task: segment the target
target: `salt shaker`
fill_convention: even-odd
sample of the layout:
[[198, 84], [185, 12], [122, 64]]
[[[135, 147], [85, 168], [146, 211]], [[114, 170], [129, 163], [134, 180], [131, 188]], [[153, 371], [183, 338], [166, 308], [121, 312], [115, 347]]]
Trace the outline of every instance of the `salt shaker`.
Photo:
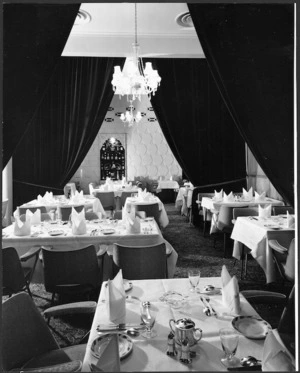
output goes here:
[[175, 349], [175, 344], [174, 335], [171, 331], [168, 336], [168, 344], [167, 355], [170, 356], [176, 356], [177, 352]]
[[192, 360], [190, 357], [190, 349], [189, 342], [187, 338], [185, 338], [181, 343], [181, 353], [180, 362], [184, 363], [185, 364], [189, 364], [193, 361]]

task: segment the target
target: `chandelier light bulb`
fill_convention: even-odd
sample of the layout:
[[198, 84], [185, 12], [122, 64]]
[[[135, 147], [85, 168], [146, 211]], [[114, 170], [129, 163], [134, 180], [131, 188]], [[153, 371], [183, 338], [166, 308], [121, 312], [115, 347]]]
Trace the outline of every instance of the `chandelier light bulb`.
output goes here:
[[126, 124], [127, 123], [129, 127], [133, 126], [133, 125], [138, 123], [142, 118], [141, 113], [138, 111], [135, 117], [134, 113], [133, 115], [134, 108], [132, 104], [132, 100], [130, 101], [130, 105], [129, 107], [130, 111], [127, 110], [126, 112], [121, 114], [120, 119], [122, 122]]

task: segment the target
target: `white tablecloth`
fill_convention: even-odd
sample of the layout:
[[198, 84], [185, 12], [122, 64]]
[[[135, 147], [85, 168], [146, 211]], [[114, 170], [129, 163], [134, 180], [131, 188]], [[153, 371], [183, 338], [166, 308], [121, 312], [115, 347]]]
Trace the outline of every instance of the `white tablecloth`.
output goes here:
[[177, 197], [175, 203], [175, 207], [180, 208], [181, 206], [181, 214], [187, 216], [188, 214], [188, 209], [191, 208], [192, 202], [192, 198], [193, 190], [194, 188], [185, 187], [181, 187], [178, 192]]
[[163, 189], [173, 189], [177, 190], [179, 189], [179, 185], [177, 181], [173, 180], [160, 180], [159, 179], [158, 184], [156, 191], [158, 193]]
[[[276, 280], [275, 266], [273, 260], [272, 249], [269, 248], [268, 241], [271, 239], [276, 239], [282, 235], [290, 235], [292, 240], [295, 234], [295, 230], [284, 226], [287, 222], [281, 221], [280, 217], [274, 217], [267, 219], [263, 219], [256, 217], [256, 219], [251, 219], [248, 217], [238, 217], [235, 223], [231, 237], [234, 240], [233, 257], [237, 259], [241, 259], [242, 248], [242, 244], [248, 247], [252, 256], [255, 258], [266, 274], [266, 282], [270, 283]], [[268, 226], [269, 225], [278, 226], [280, 222], [282, 228], [279, 230], [275, 230]]]
[[96, 193], [108, 192], [113, 191], [116, 198], [117, 197], [121, 197], [122, 193], [125, 192], [130, 192], [134, 193], [138, 192], [138, 187], [136, 186], [131, 186], [133, 187], [126, 186], [124, 187], [120, 184], [112, 184], [114, 185], [109, 185], [108, 189], [104, 189], [104, 186], [98, 187], [93, 189], [93, 193], [98, 192]]
[[218, 214], [222, 205], [233, 207], [237, 207], [256, 206], [260, 205], [263, 206], [267, 205], [278, 206], [282, 206], [285, 204], [281, 201], [270, 198], [266, 198], [265, 201], [255, 201], [254, 199], [250, 201], [246, 201], [242, 199], [238, 201], [232, 202], [215, 201], [214, 199], [207, 197], [203, 197], [201, 203], [203, 210], [205, 209], [209, 210], [212, 214], [211, 218], [211, 224], [210, 233], [213, 233], [217, 231]]
[[159, 222], [161, 227], [164, 228], [169, 224], [169, 221], [164, 205], [158, 197], [155, 196], [150, 199], [146, 201], [137, 197], [136, 198], [132, 197], [128, 197], [126, 200], [124, 207], [129, 211], [130, 211], [131, 205], [149, 205], [158, 203], [160, 213], [159, 218]]
[[[138, 298], [142, 301], [150, 301], [152, 306], [159, 310], [154, 328], [158, 335], [149, 341], [140, 336], [131, 338], [133, 342], [133, 352], [121, 361], [121, 371], [197, 371], [227, 371], [220, 361], [224, 355], [220, 342], [219, 329], [223, 327], [231, 327], [231, 317], [223, 317], [223, 312], [229, 311], [222, 305], [222, 295], [210, 296], [212, 305], [218, 313], [218, 317], [206, 316], [203, 312], [203, 307], [198, 295], [192, 296], [189, 289], [190, 288], [188, 279], [170, 279], [166, 280], [148, 280], [132, 281], [133, 289], [127, 294]], [[202, 338], [195, 347], [196, 355], [190, 366], [180, 363], [177, 357], [170, 357], [166, 355], [167, 347], [167, 337], [170, 331], [169, 320], [173, 319], [177, 320], [184, 317], [189, 317], [195, 322], [196, 326], [203, 330]], [[94, 339], [100, 336], [95, 329], [99, 323], [108, 323], [108, 319], [105, 301], [105, 288], [103, 283], [91, 329], [83, 364], [82, 372], [90, 371], [89, 366], [90, 362], [96, 364], [97, 360], [91, 353], [90, 347]], [[236, 356], [240, 358], [251, 354], [260, 360], [262, 357], [264, 340], [249, 340], [240, 334]], [[158, 298], [169, 290], [174, 290], [183, 294], [190, 296], [185, 306], [179, 309], [172, 309]], [[129, 300], [126, 304], [126, 322], [141, 323], [139, 311], [140, 301]], [[255, 311], [241, 294], [241, 301], [242, 315], [257, 315]], [[208, 284], [220, 287], [221, 283], [220, 278], [200, 278], [199, 289]]]

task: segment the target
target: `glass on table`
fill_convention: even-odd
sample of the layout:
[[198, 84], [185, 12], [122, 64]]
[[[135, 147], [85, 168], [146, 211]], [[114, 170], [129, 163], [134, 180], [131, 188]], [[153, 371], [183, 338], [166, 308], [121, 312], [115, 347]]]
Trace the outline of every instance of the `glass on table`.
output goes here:
[[190, 269], [192, 270], [188, 270], [188, 276], [191, 287], [191, 292], [195, 293], [196, 289], [197, 286], [200, 280], [200, 271], [198, 270]]
[[227, 367], [234, 367], [240, 364], [240, 363], [239, 359], [235, 357], [235, 354], [238, 346], [239, 336], [237, 332], [232, 328], [222, 328], [219, 332], [222, 348], [225, 354], [225, 355], [221, 360], [222, 364]]
[[152, 330], [155, 323], [157, 312], [158, 311], [152, 307], [154, 306], [151, 306], [150, 302], [142, 302], [140, 307], [140, 311], [141, 319], [144, 323], [146, 325], [146, 329], [141, 335], [145, 338], [149, 339], [154, 337], [158, 334], [153, 330]]

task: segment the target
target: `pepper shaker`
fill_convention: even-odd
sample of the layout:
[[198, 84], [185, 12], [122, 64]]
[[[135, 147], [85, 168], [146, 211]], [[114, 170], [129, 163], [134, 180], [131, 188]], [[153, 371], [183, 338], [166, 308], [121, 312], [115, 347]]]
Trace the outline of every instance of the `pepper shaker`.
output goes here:
[[181, 353], [180, 362], [181, 362], [185, 364], [189, 364], [193, 361], [192, 360], [190, 357], [190, 347], [189, 342], [187, 338], [186, 338], [182, 341], [181, 346]]
[[177, 351], [175, 349], [175, 343], [174, 336], [173, 332], [170, 332], [168, 336], [168, 344], [167, 355], [170, 356], [175, 356], [177, 355]]

